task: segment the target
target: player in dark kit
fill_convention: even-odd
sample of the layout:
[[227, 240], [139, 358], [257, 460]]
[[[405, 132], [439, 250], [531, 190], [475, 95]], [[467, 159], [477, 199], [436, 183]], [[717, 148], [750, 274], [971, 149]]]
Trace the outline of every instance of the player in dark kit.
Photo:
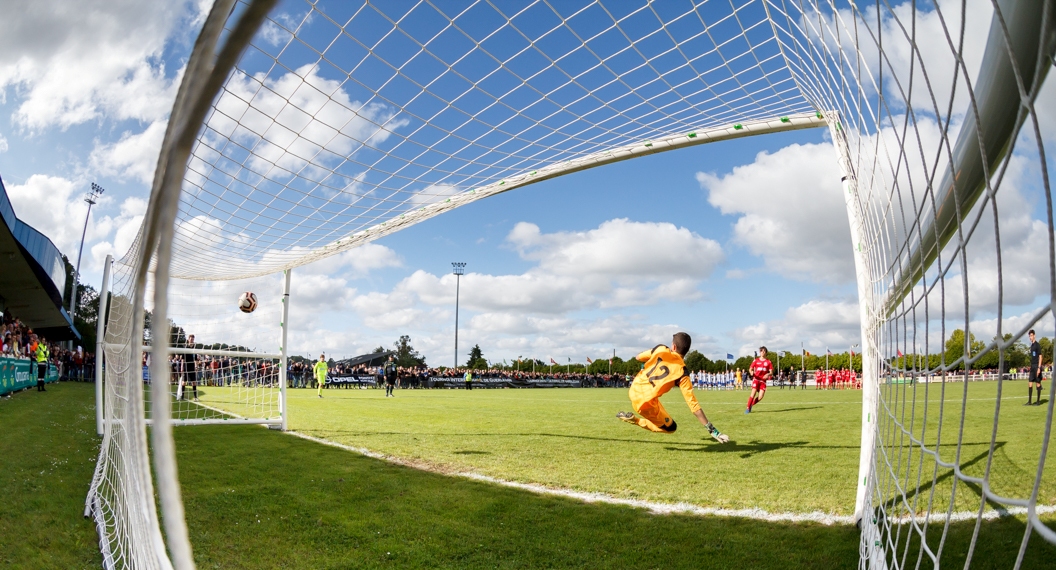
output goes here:
[[[185, 386], [189, 386], [192, 390], [192, 395], [193, 401], [198, 401], [197, 384], [197, 367], [198, 355], [194, 354], [183, 354], [184, 366]], [[190, 334], [187, 338], [186, 348], [195, 348], [195, 336]]]
[[393, 392], [397, 377], [397, 369], [393, 358], [391, 355], [384, 367], [384, 370], [386, 397], [394, 397]]
[[1028, 382], [1028, 399], [1026, 405], [1032, 405], [1031, 401], [1031, 390], [1036, 388], [1036, 400], [1033, 405], [1040, 405], [1041, 401], [1042, 379], [1042, 368], [1043, 360], [1041, 347], [1039, 342], [1035, 338], [1035, 332], [1032, 328], [1028, 333], [1031, 344], [1029, 348], [1030, 362], [1030, 368]]
[[747, 414], [751, 412], [753, 406], [761, 401], [765, 395], [766, 387], [766, 382], [772, 377], [773, 371], [773, 365], [766, 357], [768, 349], [764, 346], [759, 348], [759, 355], [752, 362], [749, 369], [752, 379], [752, 389], [748, 400], [746, 409], [744, 413]]

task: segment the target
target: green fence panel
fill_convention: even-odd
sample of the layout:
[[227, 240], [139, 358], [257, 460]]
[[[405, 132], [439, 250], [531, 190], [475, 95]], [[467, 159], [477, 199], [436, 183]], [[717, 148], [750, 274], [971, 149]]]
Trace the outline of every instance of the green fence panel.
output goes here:
[[[37, 368], [34, 362], [24, 359], [20, 359], [0, 357], [0, 395], [35, 386], [37, 377]], [[55, 366], [49, 364], [49, 369], [45, 379], [48, 383], [58, 381], [58, 371]]]

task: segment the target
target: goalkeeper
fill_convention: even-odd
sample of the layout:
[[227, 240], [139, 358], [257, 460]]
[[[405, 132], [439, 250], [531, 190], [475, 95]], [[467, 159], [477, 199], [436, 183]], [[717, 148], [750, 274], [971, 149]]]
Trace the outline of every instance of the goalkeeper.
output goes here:
[[633, 408], [642, 417], [637, 417], [632, 412], [617, 412], [617, 418], [657, 433], [672, 433], [676, 431], [677, 424], [660, 402], [659, 398], [677, 385], [680, 389], [689, 408], [713, 438], [723, 444], [729, 441], [728, 435], [723, 434], [708, 421], [694, 395], [692, 385], [683, 360], [691, 345], [691, 337], [682, 331], [674, 335], [671, 348], [659, 345], [638, 355], [637, 360], [644, 362], [645, 366], [634, 378], [629, 391], [629, 395]]

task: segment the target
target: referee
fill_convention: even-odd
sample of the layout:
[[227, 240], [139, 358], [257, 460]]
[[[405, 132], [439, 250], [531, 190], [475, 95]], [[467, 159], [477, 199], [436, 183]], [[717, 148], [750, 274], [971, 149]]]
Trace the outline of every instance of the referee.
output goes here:
[[390, 355], [384, 367], [384, 374], [386, 397], [394, 397], [393, 392], [397, 378], [397, 368], [394, 359]]
[[[198, 402], [197, 381], [197, 369], [198, 355], [189, 353], [183, 355], [184, 365], [185, 386], [189, 385], [192, 391], [192, 395], [193, 401]], [[192, 349], [196, 348], [195, 337], [193, 334], [187, 336], [186, 347]]]
[[1028, 381], [1028, 402], [1024, 405], [1032, 405], [1031, 400], [1031, 390], [1036, 388], [1036, 400], [1033, 405], [1041, 405], [1042, 375], [1042, 366], [1043, 362], [1042, 351], [1040, 344], [1035, 337], [1035, 331], [1032, 329], [1028, 332], [1030, 343], [1029, 351], [1030, 355], [1030, 369]]

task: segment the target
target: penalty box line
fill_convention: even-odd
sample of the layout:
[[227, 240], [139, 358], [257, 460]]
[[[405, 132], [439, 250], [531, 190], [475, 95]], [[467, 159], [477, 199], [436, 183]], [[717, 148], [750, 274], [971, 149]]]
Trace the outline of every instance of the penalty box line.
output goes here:
[[[733, 509], [706, 507], [684, 503], [662, 503], [642, 500], [621, 498], [601, 493], [596, 493], [549, 487], [537, 484], [522, 483], [469, 472], [452, 473], [426, 467], [419, 463], [404, 460], [397, 457], [339, 443], [293, 431], [285, 433], [310, 441], [352, 452], [400, 466], [437, 474], [463, 478], [531, 492], [537, 494], [575, 499], [587, 503], [598, 503], [627, 506], [644, 510], [656, 515], [686, 514], [690, 515], [741, 518], [771, 522], [814, 522], [828, 526], [837, 525], [855, 525], [855, 518], [851, 515], [836, 515], [815, 511], [807, 513], [771, 513], [762, 509]], [[1022, 506], [1013, 508], [989, 509], [981, 515], [975, 511], [963, 511], [951, 513], [948, 519], [952, 522], [963, 522], [980, 518], [988, 521], [1006, 517], [1027, 515], [1028, 510]], [[889, 519], [903, 523], [913, 520], [920, 524], [946, 521], [946, 513], [935, 513], [927, 516], [911, 516], [903, 515]], [[1034, 508], [1039, 515], [1056, 513], [1056, 506], [1038, 505]]]

